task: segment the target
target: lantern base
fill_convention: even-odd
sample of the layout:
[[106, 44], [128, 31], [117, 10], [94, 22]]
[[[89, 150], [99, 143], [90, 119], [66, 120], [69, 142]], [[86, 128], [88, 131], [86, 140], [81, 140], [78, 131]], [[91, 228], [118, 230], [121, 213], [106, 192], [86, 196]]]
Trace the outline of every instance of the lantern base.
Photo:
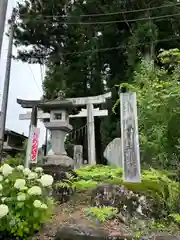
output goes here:
[[43, 160], [44, 164], [48, 164], [59, 165], [69, 166], [74, 168], [74, 160], [66, 155], [49, 155], [43, 158]]

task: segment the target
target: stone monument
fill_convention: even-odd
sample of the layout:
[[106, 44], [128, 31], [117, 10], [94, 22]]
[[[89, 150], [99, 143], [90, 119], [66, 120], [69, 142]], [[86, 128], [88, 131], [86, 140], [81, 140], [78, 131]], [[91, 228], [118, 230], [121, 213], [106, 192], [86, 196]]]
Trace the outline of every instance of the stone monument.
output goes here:
[[121, 132], [121, 143], [122, 155], [123, 177], [123, 181], [126, 182], [132, 182], [137, 183], [141, 182], [140, 160], [139, 138], [138, 127], [137, 111], [136, 94], [135, 92], [120, 92], [120, 100]]
[[64, 99], [62, 95], [57, 98], [57, 99], [39, 103], [38, 106], [42, 110], [47, 113], [47, 112], [50, 113], [50, 117], [49, 121], [45, 121], [44, 123], [45, 127], [51, 131], [51, 135], [52, 153], [54, 154], [48, 154], [48, 155], [44, 157], [44, 163], [46, 164], [50, 164], [59, 165], [59, 164], [67, 166], [74, 166], [74, 160], [67, 156], [67, 153], [64, 146], [64, 141], [66, 136], [68, 132], [72, 130], [72, 126], [69, 123], [69, 112], [72, 110], [73, 106], [72, 102]]
[[83, 164], [83, 146], [81, 145], [75, 145], [74, 148], [74, 155], [73, 160], [74, 158], [74, 163], [75, 169], [76, 169], [80, 168]]
[[115, 165], [119, 167], [122, 167], [122, 155], [121, 142], [121, 138], [116, 138], [108, 144], [104, 152], [104, 157], [108, 162], [110, 164]]

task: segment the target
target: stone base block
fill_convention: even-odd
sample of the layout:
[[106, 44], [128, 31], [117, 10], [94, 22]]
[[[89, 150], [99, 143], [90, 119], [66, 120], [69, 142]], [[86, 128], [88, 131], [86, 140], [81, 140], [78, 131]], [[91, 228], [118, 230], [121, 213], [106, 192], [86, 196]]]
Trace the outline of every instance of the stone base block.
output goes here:
[[66, 155], [50, 155], [43, 158], [44, 165], [45, 164], [60, 165], [69, 166], [74, 167], [74, 160]]

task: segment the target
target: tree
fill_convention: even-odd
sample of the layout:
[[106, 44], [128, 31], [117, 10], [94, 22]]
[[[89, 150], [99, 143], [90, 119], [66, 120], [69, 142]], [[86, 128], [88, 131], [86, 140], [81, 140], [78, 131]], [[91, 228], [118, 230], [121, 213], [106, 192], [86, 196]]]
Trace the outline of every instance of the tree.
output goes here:
[[[44, 98], [55, 98], [59, 90], [64, 90], [67, 97], [73, 97], [97, 95], [112, 89], [114, 85], [120, 82], [130, 82], [132, 79], [132, 74], [140, 58], [145, 55], [155, 56], [157, 51], [162, 48], [180, 47], [177, 39], [166, 41], [162, 39], [177, 37], [179, 30], [179, 16], [166, 17], [158, 18], [160, 17], [179, 13], [179, 7], [175, 5], [174, 0], [158, 0], [154, 1], [140, 0], [132, 1], [128, 2], [113, 0], [109, 3], [102, 0], [97, 1], [93, 0], [83, 1], [65, 1], [26, 0], [24, 3], [18, 4], [19, 19], [15, 33], [15, 43], [20, 49], [16, 58], [29, 62], [45, 62], [48, 68], [44, 84]], [[96, 119], [96, 136], [102, 136], [104, 147], [110, 139], [115, 137], [117, 118], [112, 114], [103, 120]], [[100, 139], [97, 140], [97, 148], [99, 149], [102, 144]], [[73, 121], [75, 127], [79, 125], [81, 121]], [[113, 95], [112, 103], [116, 99], [117, 93]], [[172, 4], [168, 7], [161, 7], [166, 4]], [[108, 14], [115, 12], [122, 12], [118, 14]], [[105, 14], [101, 15], [91, 16], [94, 14]], [[107, 22], [104, 24], [99, 24], [103, 22]], [[144, 18], [144, 20], [136, 20]]]
[[156, 66], [153, 70], [148, 61], [142, 60], [142, 62], [134, 73], [134, 82], [131, 84], [124, 83], [123, 86], [126, 86], [128, 89], [137, 93], [138, 115], [139, 132], [140, 138], [141, 160], [143, 163], [152, 166], [169, 167], [169, 166], [173, 167], [178, 164], [177, 159], [179, 159], [180, 153], [180, 131], [179, 127], [180, 111], [180, 86], [178, 85], [179, 73], [180, 73], [179, 69], [175, 69], [171, 74], [165, 68]]
[[169, 73], [170, 73], [176, 69], [180, 67], [180, 50], [176, 48], [175, 49], [165, 50], [161, 49], [160, 54], [159, 52], [158, 59], [160, 64], [164, 66], [163, 67], [169, 71]]

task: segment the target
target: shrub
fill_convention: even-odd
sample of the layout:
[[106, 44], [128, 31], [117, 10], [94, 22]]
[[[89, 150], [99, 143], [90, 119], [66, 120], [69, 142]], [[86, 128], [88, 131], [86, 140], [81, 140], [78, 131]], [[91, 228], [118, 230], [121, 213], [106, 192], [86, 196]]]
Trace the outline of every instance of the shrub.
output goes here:
[[17, 155], [17, 156], [13, 158], [14, 157], [8, 156], [8, 157], [3, 163], [3, 164], [7, 164], [13, 167], [15, 167], [19, 165], [23, 165], [24, 164], [23, 159], [20, 155]]
[[66, 202], [71, 198], [69, 197], [73, 194], [74, 190], [73, 181], [74, 177], [69, 173], [66, 172], [65, 175], [66, 178], [64, 178], [58, 181], [56, 181], [53, 187], [53, 194], [54, 198], [58, 200], [61, 203]]
[[170, 214], [169, 217], [171, 217], [174, 221], [180, 225], [180, 214], [174, 213]]
[[[136, 92], [137, 96], [138, 114], [138, 125], [141, 155], [141, 164], [147, 166], [159, 167], [169, 169], [176, 169], [179, 167], [180, 145], [179, 139], [180, 133], [179, 125], [180, 111], [178, 104], [180, 100], [180, 86], [176, 83], [179, 81], [179, 63], [176, 62], [177, 57], [179, 58], [179, 49], [173, 49], [161, 52], [157, 59], [161, 66], [161, 67], [154, 65], [154, 67], [143, 59], [137, 66], [133, 75], [133, 81], [130, 83], [125, 82], [117, 86], [125, 88], [129, 91]], [[167, 68], [166, 63], [168, 66], [172, 59], [178, 64], [178, 67], [173, 67]], [[118, 99], [113, 109], [114, 112], [119, 105], [120, 99]]]
[[38, 230], [40, 226], [44, 221], [48, 219], [52, 211], [53, 202], [50, 197], [51, 186], [53, 182], [52, 176], [43, 173], [43, 168], [37, 168], [33, 171], [20, 165], [14, 168], [7, 164], [4, 164], [0, 169], [0, 231], [8, 233], [11, 235], [25, 239], [31, 234]]
[[76, 170], [75, 171], [78, 176], [77, 180], [78, 179], [85, 180], [91, 180], [99, 182], [112, 180], [116, 177], [119, 177], [119, 179], [122, 175], [122, 170], [123, 169], [112, 166], [98, 165], [87, 165], [87, 166], [80, 168]]
[[91, 180], [78, 180], [80, 181], [76, 181], [73, 183], [73, 187], [76, 189], [81, 190], [85, 190], [93, 188], [97, 185], [97, 181]]
[[107, 220], [109, 220], [115, 217], [118, 211], [116, 208], [109, 206], [104, 206], [102, 207], [91, 207], [84, 209], [84, 211], [85, 215], [96, 218], [98, 220], [101, 222], [103, 222]]

